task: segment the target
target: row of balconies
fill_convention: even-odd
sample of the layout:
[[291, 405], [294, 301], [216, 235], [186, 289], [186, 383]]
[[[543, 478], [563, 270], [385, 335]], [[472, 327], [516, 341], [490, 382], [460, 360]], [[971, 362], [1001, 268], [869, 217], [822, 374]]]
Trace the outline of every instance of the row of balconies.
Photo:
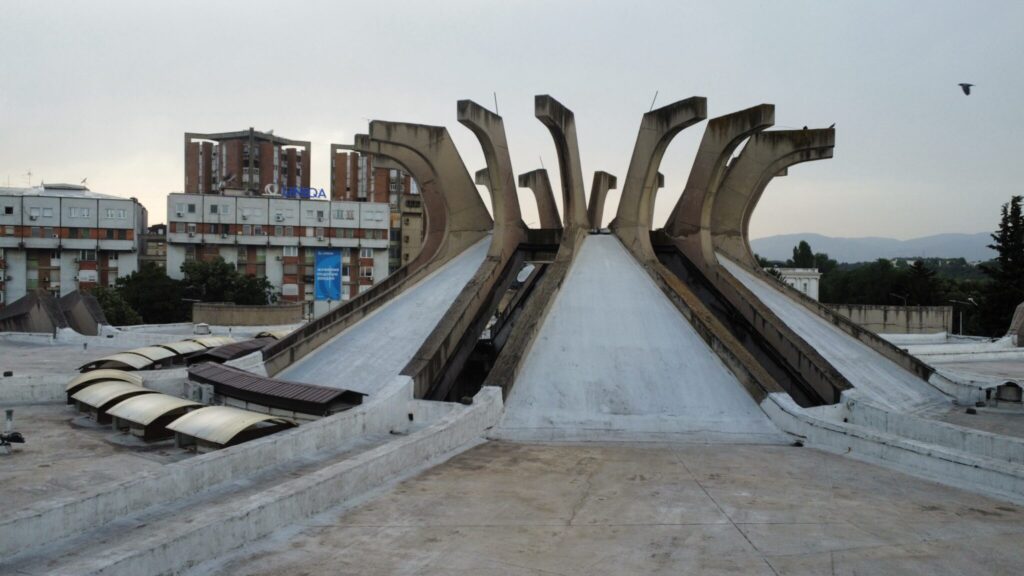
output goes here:
[[328, 246], [354, 248], [361, 247], [382, 249], [388, 247], [389, 239], [343, 238], [334, 238], [322, 236], [293, 236], [289, 237], [221, 234], [191, 232], [189, 233], [168, 233], [167, 238], [168, 243], [189, 244], [246, 245], [273, 246]]
[[71, 248], [76, 249], [96, 249], [116, 251], [137, 251], [135, 240], [92, 239], [62, 238], [57, 237], [41, 238], [22, 238], [10, 236], [0, 236], [0, 247], [10, 248], [49, 249]]

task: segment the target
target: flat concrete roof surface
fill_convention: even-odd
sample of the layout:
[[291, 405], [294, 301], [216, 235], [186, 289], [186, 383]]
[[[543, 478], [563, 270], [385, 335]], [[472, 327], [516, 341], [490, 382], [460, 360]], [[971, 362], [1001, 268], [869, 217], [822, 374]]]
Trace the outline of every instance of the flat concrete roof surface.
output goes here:
[[80, 490], [88, 490], [105, 483], [129, 479], [140, 473], [158, 469], [166, 463], [177, 461], [189, 456], [188, 452], [168, 446], [135, 451], [104, 441], [113, 434], [109, 426], [97, 427], [82, 427], [71, 425], [70, 421], [79, 417], [74, 408], [63, 404], [15, 406], [15, 429], [25, 435], [26, 443], [14, 446], [15, 451], [9, 455], [0, 455], [0, 483], [3, 487], [3, 511], [9, 512], [40, 502], [66, 497]]
[[930, 410], [949, 406], [951, 401], [938, 390], [817, 315], [803, 305], [719, 253], [718, 261], [796, 333], [809, 343], [860, 391], [884, 406], [904, 411]]
[[400, 295], [275, 376], [287, 380], [360, 391], [372, 395], [401, 371], [420, 347], [482, 263], [491, 240], [489, 235]]
[[1005, 503], [808, 448], [742, 445], [524, 445], [490, 441], [395, 486], [350, 510], [334, 509], [244, 548], [216, 563], [198, 566], [191, 574], [275, 575], [280, 574], [564, 575], [687, 574], [736, 574], [775, 576], [821, 574], [949, 575], [1018, 573], [1024, 562], [1024, 509]]
[[499, 438], [522, 440], [647, 440], [787, 442], [748, 393], [614, 235], [591, 235], [586, 239], [538, 333], [507, 400], [505, 412], [495, 434]]

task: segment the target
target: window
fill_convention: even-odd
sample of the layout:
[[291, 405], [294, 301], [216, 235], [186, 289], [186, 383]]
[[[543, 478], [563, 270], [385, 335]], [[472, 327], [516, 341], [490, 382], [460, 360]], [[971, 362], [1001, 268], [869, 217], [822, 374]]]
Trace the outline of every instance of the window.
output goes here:
[[180, 215], [185, 213], [185, 204], [183, 203], [176, 203], [175, 205], [175, 209], [176, 213]]
[[221, 213], [225, 216], [229, 216], [231, 212], [231, 208], [229, 204], [225, 204], [221, 206]]
[[38, 227], [31, 227], [30, 232], [30, 236], [33, 238], [39, 238], [40, 236], [40, 228]]
[[212, 223], [208, 225], [208, 233], [212, 234], [216, 234], [217, 232], [217, 225]]
[[46, 218], [50, 218], [53, 217], [53, 209], [51, 208], [43, 208], [42, 211], [42, 216]]
[[277, 236], [282, 236], [284, 232], [284, 227], [282, 226], [275, 226], [274, 229], [274, 235]]
[[5, 229], [5, 234], [9, 236], [14, 236], [15, 232], [15, 230], [14, 226], [6, 226]]
[[124, 219], [127, 217], [127, 213], [126, 209], [119, 209], [108, 208], [106, 211], [106, 219]]
[[107, 253], [108, 259], [108, 261], [114, 261], [118, 260], [118, 252], [114, 252], [112, 251]]
[[373, 250], [369, 248], [361, 248], [359, 257], [362, 259], [373, 259]]
[[105, 238], [108, 239], [114, 239], [115, 237], [115, 230], [113, 229], [109, 229], [109, 228], [105, 230]]
[[348, 278], [350, 274], [350, 266], [346, 264], [345, 264], [343, 265], [342, 266], [342, 271], [341, 273], [343, 277]]
[[29, 212], [30, 216], [38, 218], [40, 214], [40, 212], [39, 208], [35, 207], [30, 207]]
[[245, 223], [242, 227], [243, 235], [247, 236], [252, 235], [252, 225], [246, 224]]
[[46, 238], [51, 238], [55, 237], [54, 230], [52, 227], [45, 227], [43, 230], [43, 237]]
[[194, 223], [188, 223], [187, 225], [187, 229], [188, 233], [193, 234], [196, 232], [196, 224]]
[[81, 250], [79, 254], [79, 261], [82, 262], [88, 261], [89, 262], [96, 261], [96, 250]]
[[220, 207], [216, 204], [210, 204], [209, 206], [209, 210], [210, 214], [217, 214], [218, 212], [218, 207]]
[[307, 218], [312, 218], [313, 216], [314, 211], [312, 209], [308, 209], [307, 211], [306, 209], [306, 214]]
[[254, 228], [254, 235], [258, 236], [263, 235], [262, 225], [255, 225]]
[[373, 279], [373, 267], [360, 267], [360, 277], [364, 278]]
[[314, 231], [312, 227], [306, 227], [305, 230], [305, 236], [308, 237], [312, 237]]
[[324, 235], [324, 228], [322, 227], [317, 227], [315, 230], [317, 238], [318, 237], [323, 237]]
[[298, 246], [283, 246], [283, 256], [288, 257], [298, 257]]
[[246, 263], [248, 256], [248, 247], [237, 247], [237, 262], [242, 263]]
[[14, 207], [12, 206], [4, 206], [4, 214], [7, 215], [12, 215], [14, 212]]
[[318, 210], [317, 212], [317, 216], [318, 220], [323, 220], [323, 219], [325, 216], [325, 214], [323, 210]]
[[286, 226], [285, 229], [285, 235], [288, 236], [294, 236], [294, 227], [292, 226]]
[[196, 213], [196, 205], [190, 202], [187, 206], [187, 213], [192, 214]]

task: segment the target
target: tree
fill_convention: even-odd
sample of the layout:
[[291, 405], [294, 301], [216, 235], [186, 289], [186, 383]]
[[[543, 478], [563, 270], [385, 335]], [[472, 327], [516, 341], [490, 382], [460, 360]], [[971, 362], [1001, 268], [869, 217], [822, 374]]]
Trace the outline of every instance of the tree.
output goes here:
[[141, 315], [144, 322], [152, 324], [188, 321], [190, 308], [182, 301], [182, 287], [181, 282], [168, 277], [164, 268], [152, 262], [146, 262], [137, 271], [126, 277], [118, 278], [116, 286], [121, 296]]
[[259, 305], [271, 303], [274, 299], [272, 286], [267, 279], [244, 275], [238, 272], [235, 267], [219, 257], [212, 261], [193, 261], [184, 263], [181, 268], [184, 275], [183, 284], [183, 292], [186, 298], [207, 302], [230, 302], [242, 305]]
[[993, 243], [988, 246], [997, 252], [997, 257], [993, 263], [982, 265], [982, 270], [991, 280], [985, 289], [979, 311], [981, 326], [984, 333], [993, 336], [1004, 333], [1015, 308], [1020, 302], [1024, 301], [1024, 215], [1022, 215], [1022, 196], [1017, 195], [1001, 207], [1001, 218], [998, 230], [992, 234]]
[[97, 286], [88, 291], [95, 297], [99, 303], [109, 324], [113, 326], [124, 326], [141, 324], [143, 321], [142, 317], [133, 309], [117, 290], [101, 286]]
[[941, 287], [936, 277], [936, 272], [927, 266], [920, 260], [913, 263], [904, 274], [901, 291], [906, 295], [907, 304], [926, 306], [942, 304]]
[[815, 268], [815, 256], [809, 244], [805, 241], [801, 240], [797, 246], [793, 248], [793, 255], [791, 260], [787, 262], [787, 266], [799, 268]]

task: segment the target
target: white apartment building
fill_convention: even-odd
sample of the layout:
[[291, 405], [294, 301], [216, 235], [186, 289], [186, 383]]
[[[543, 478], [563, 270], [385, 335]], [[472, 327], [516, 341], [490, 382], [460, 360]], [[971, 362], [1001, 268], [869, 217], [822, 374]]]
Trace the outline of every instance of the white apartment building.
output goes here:
[[174, 278], [182, 278], [181, 265], [190, 260], [212, 260], [219, 256], [244, 273], [267, 278], [283, 301], [314, 301], [315, 254], [317, 250], [332, 250], [340, 253], [342, 268], [341, 301], [348, 300], [388, 275], [390, 208], [388, 203], [319, 200], [247, 195], [243, 192], [228, 192], [222, 195], [171, 193], [167, 201], [167, 274]]
[[138, 269], [138, 237], [147, 227], [147, 210], [134, 198], [126, 198], [96, 193], [83, 186], [63, 184], [46, 184], [29, 188], [0, 188], [0, 307], [15, 301], [32, 289], [46, 289], [58, 297], [80, 288], [85, 289], [96, 286], [113, 286], [118, 277], [127, 276]]

